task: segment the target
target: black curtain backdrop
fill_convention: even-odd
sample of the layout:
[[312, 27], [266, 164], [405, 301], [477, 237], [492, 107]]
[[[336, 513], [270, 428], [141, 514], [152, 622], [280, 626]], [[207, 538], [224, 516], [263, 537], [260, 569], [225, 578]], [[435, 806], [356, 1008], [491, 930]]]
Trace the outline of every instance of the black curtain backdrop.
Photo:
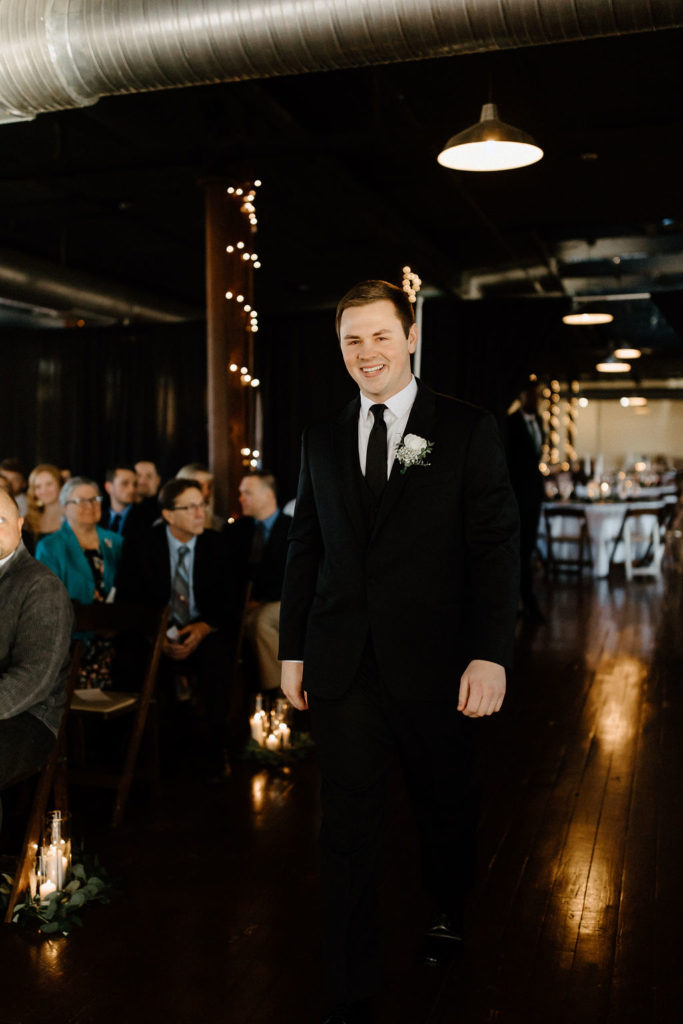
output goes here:
[[102, 481], [106, 467], [117, 461], [155, 460], [164, 478], [173, 475], [183, 463], [207, 459], [205, 325], [186, 324], [138, 329], [4, 330], [0, 335], [2, 375], [0, 379], [0, 457], [15, 456], [30, 470], [35, 464], [47, 461]]
[[[463, 301], [445, 298], [426, 300], [423, 309], [423, 342], [421, 378], [435, 390], [488, 408], [501, 419], [532, 373], [545, 374], [560, 372], [552, 369], [553, 355], [562, 340], [561, 317], [568, 307], [568, 300]], [[298, 474], [301, 430], [309, 423], [328, 417], [355, 394], [355, 387], [344, 369], [334, 327], [334, 310], [262, 318], [256, 368], [263, 387], [264, 431], [264, 460], [279, 480], [281, 504], [295, 495]]]
[[299, 470], [301, 433], [308, 424], [326, 418], [340, 408], [354, 396], [356, 389], [344, 368], [335, 331], [333, 310], [263, 317], [259, 320], [259, 345], [257, 355], [257, 373], [262, 383], [264, 419], [264, 467], [274, 472], [278, 481], [280, 504], [295, 496]]
[[423, 315], [422, 379], [435, 390], [489, 409], [500, 419], [529, 380], [529, 375], [534, 372], [541, 378], [562, 373], [567, 359], [565, 349], [568, 336], [562, 334], [561, 317], [568, 307], [567, 299], [556, 299], [464, 301], [446, 298], [425, 301]]

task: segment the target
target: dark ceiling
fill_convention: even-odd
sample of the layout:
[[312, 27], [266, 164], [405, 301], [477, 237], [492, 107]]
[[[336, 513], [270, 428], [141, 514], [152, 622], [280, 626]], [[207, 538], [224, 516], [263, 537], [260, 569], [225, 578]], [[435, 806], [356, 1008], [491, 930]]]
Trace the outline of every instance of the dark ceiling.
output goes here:
[[[87, 109], [40, 116], [31, 123], [0, 126], [0, 247], [163, 299], [183, 302], [201, 312], [204, 300], [204, 180], [260, 177], [258, 250], [262, 265], [256, 280], [257, 306], [266, 313], [331, 305], [355, 280], [383, 276], [399, 283], [403, 264], [411, 264], [427, 288], [468, 298], [635, 295], [683, 290], [683, 201], [682, 30], [286, 78], [108, 98]], [[683, 378], [683, 343], [657, 302], [637, 298], [605, 304], [617, 319], [601, 329], [568, 329], [584, 375], [611, 342], [627, 341], [646, 348], [640, 376]], [[533, 134], [545, 150], [545, 159], [530, 168], [492, 174], [453, 172], [438, 166], [435, 157], [448, 137], [475, 122], [490, 91], [503, 119]], [[18, 296], [4, 283], [0, 295], [10, 300]], [[21, 311], [11, 307], [6, 317], [16, 320]]]

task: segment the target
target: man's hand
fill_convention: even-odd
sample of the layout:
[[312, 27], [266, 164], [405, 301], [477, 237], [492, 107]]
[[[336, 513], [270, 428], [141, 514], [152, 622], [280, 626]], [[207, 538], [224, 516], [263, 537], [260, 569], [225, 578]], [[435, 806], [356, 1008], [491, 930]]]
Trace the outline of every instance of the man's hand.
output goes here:
[[308, 708], [307, 694], [303, 689], [303, 663], [287, 661], [281, 662], [281, 688], [285, 696], [295, 709], [303, 711]]
[[483, 660], [472, 660], [467, 667], [461, 679], [459, 694], [458, 710], [468, 717], [482, 717], [491, 715], [499, 711], [504, 699], [506, 688], [506, 676], [504, 667], [494, 662]]
[[177, 661], [182, 661], [189, 657], [197, 648], [203, 640], [211, 631], [211, 627], [206, 622], [197, 622], [186, 625], [179, 633], [175, 643], [165, 638], [162, 649], [164, 654]]

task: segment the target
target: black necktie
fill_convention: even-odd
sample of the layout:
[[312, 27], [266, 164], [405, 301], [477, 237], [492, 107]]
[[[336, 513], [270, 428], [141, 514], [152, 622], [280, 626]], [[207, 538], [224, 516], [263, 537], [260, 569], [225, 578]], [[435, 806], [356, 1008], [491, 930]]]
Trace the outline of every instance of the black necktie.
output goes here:
[[376, 404], [369, 407], [375, 419], [369, 437], [366, 459], [366, 480], [374, 497], [378, 499], [386, 483], [387, 477], [387, 428], [384, 419], [384, 413], [386, 406], [382, 404]]
[[112, 515], [110, 526], [110, 529], [114, 532], [119, 533], [119, 528], [121, 523], [122, 517], [120, 514], [117, 513]]

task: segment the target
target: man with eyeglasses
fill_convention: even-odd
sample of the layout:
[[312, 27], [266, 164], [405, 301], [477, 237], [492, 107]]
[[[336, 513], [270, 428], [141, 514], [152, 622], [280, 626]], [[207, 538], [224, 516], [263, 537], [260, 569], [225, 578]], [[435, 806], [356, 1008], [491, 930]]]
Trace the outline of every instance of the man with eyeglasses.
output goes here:
[[143, 537], [126, 538], [117, 585], [117, 601], [170, 608], [169, 629], [164, 644], [160, 671], [162, 679], [172, 684], [177, 674], [194, 676], [205, 707], [208, 729], [208, 772], [214, 778], [226, 772], [225, 734], [231, 675], [235, 600], [228, 562], [225, 538], [213, 530], [205, 530], [205, 502], [198, 481], [173, 478], [160, 489], [159, 500], [163, 522], [153, 526]]
[[97, 483], [88, 477], [77, 476], [69, 479], [60, 490], [59, 501], [64, 513], [64, 521], [59, 530], [44, 537], [37, 545], [36, 558], [50, 568], [66, 587], [71, 598], [83, 604], [111, 600], [123, 544], [121, 536], [100, 526], [102, 500]]

